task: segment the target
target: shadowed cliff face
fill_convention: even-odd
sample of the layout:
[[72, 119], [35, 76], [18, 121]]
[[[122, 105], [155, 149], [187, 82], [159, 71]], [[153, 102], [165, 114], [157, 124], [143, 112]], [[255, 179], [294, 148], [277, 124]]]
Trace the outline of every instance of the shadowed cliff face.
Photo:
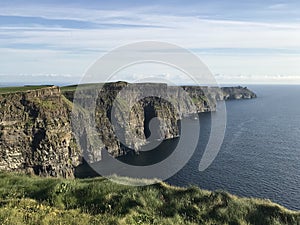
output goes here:
[[[170, 87], [165, 84], [145, 84], [131, 85], [125, 82], [117, 82], [104, 85], [96, 100], [95, 111], [77, 111], [73, 117], [79, 122], [73, 128], [79, 138], [77, 144], [70, 124], [72, 104], [69, 100], [73, 101], [74, 91], [66, 91], [62, 94], [58, 87], [50, 87], [25, 92], [4, 94], [0, 95], [0, 169], [11, 171], [25, 171], [45, 176], [52, 176], [73, 177], [75, 168], [82, 162], [82, 149], [87, 149], [84, 156], [90, 163], [101, 160], [101, 150], [107, 151], [114, 157], [121, 156], [132, 150], [137, 151], [150, 140], [159, 139], [169, 139], [179, 136], [178, 121], [183, 117], [196, 113], [216, 111], [216, 100], [250, 98], [256, 97], [254, 93], [243, 87], [225, 88], [191, 87], [187, 86], [181, 87]], [[82, 93], [83, 103], [89, 106], [92, 100], [90, 97], [93, 90], [88, 88]], [[94, 115], [96, 131], [88, 130], [87, 125], [92, 121], [86, 116]], [[140, 94], [146, 92], [151, 94], [145, 98]], [[187, 92], [190, 98], [185, 98], [183, 92]]]
[[[101, 160], [100, 149], [105, 149], [114, 157], [121, 156], [132, 150], [138, 152], [142, 146], [153, 140], [161, 140], [173, 138], [179, 136], [178, 121], [183, 117], [193, 114], [203, 112], [214, 111], [216, 107], [216, 100], [211, 97], [207, 98], [201, 90], [189, 96], [182, 87], [167, 86], [166, 84], [147, 83], [137, 84], [130, 84], [123, 82], [108, 83], [101, 87], [101, 91], [97, 95], [95, 108], [89, 106], [90, 98], [88, 98], [97, 87], [93, 85], [89, 88], [85, 86], [79, 93], [76, 93], [76, 99], [84, 110], [78, 110], [75, 114], [75, 131], [80, 143], [83, 143], [82, 148], [86, 149], [84, 157], [90, 162], [95, 162]], [[96, 130], [91, 130], [87, 131], [80, 128], [87, 127], [93, 127], [92, 120], [95, 120]], [[73, 100], [73, 95], [70, 91], [64, 94], [71, 100]], [[93, 142], [96, 138], [101, 140], [92, 145], [86, 145], [87, 142]], [[99, 149], [93, 149], [95, 145]], [[88, 118], [84, 120], [81, 118]]]

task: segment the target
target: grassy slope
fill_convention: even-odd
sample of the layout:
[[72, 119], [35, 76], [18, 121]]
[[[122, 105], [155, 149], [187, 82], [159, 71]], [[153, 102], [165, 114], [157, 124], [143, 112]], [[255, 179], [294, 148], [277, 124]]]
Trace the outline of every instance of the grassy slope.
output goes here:
[[29, 225], [34, 224], [125, 224], [219, 224], [257, 224], [261, 225], [270, 224], [300, 224], [300, 213], [293, 212], [269, 201], [245, 198], [239, 198], [223, 192], [209, 192], [194, 187], [186, 188], [171, 187], [164, 183], [159, 183], [151, 186], [135, 187], [116, 184], [104, 178], [66, 180], [62, 179], [33, 177], [12, 173], [0, 173], [0, 224], [10, 224], [14, 225], [23, 224]]

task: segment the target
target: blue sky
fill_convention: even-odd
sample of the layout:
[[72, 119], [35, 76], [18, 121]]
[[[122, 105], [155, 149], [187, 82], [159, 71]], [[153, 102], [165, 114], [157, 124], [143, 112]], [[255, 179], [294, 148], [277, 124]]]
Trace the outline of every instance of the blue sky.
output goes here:
[[0, 83], [19, 81], [23, 78], [27, 82], [33, 82], [39, 79], [46, 82], [55, 80], [70, 82], [77, 82], [91, 64], [99, 57], [115, 47], [138, 41], [151, 40], [169, 42], [191, 50], [207, 65], [220, 83], [300, 83], [300, 1], [223, 1], [219, 0], [203, 1], [150, 1], [126, 1], [59, 1], [32, 1], [0, 1]]

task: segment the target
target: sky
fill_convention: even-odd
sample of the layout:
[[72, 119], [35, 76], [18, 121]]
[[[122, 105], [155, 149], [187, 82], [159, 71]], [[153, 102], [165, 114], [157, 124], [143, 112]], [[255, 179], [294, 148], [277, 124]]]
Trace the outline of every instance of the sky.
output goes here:
[[[49, 1], [37, 1], [31, 0], [25, 1], [0, 1], [0, 86], [12, 82], [26, 83], [47, 82], [75, 83], [80, 81], [86, 70], [99, 58], [113, 49], [133, 42], [150, 40], [168, 42], [182, 47], [197, 55], [200, 59], [210, 70], [220, 84], [231, 83], [248, 84], [255, 83], [296, 84], [300, 83], [300, 1], [259, 0], [245, 1], [227, 0], [153, 1], [78, 1], [53, 0]], [[135, 77], [128, 74], [122, 77], [130, 82]], [[172, 79], [173, 74], [168, 74], [168, 78]]]

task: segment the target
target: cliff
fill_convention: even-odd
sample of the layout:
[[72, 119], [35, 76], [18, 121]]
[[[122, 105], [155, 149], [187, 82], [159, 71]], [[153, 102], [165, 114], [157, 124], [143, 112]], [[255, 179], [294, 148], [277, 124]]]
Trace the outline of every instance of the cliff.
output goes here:
[[71, 104], [67, 99], [62, 96], [58, 87], [53, 86], [39, 89], [22, 92], [10, 93], [0, 95], [0, 169], [11, 171], [24, 171], [45, 176], [51, 176], [74, 177], [74, 167], [78, 166], [81, 160], [79, 149], [72, 134], [70, 122]]
[[[122, 155], [131, 150], [139, 151], [142, 146], [147, 143], [148, 138], [163, 139], [169, 139], [179, 136], [178, 121], [184, 116], [195, 113], [211, 111], [215, 111], [216, 103], [214, 99], [210, 100], [206, 99], [203, 93], [199, 93], [193, 94], [191, 98], [187, 99], [182, 88], [178, 87], [170, 87], [165, 84], [156, 84], [152, 83], [134, 84], [132, 85], [125, 82], [118, 82], [114, 83], [108, 83], [104, 85], [97, 99], [95, 109], [89, 107], [92, 100], [88, 97], [93, 96], [94, 92], [93, 84], [90, 88], [83, 87], [77, 94], [76, 98], [82, 107], [86, 109], [84, 114], [80, 109], [75, 116], [78, 126], [75, 130], [77, 137], [80, 137], [80, 143], [81, 147], [88, 150], [86, 156], [90, 162], [101, 160], [101, 155], [94, 153], [100, 150], [96, 150], [89, 144], [96, 134], [102, 141], [96, 144], [98, 148], [105, 149], [112, 155], [116, 157]], [[95, 110], [95, 119], [97, 132], [80, 128], [88, 127], [83, 121], [90, 121], [93, 116], [93, 110]], [[157, 121], [155, 135], [150, 130], [150, 121], [155, 117]], [[64, 91], [65, 96], [71, 101], [73, 101], [74, 90], [72, 91]], [[81, 119], [85, 117], [90, 119]], [[146, 92], [146, 96], [142, 95]], [[117, 138], [116, 133], [119, 134]]]
[[[24, 171], [44, 176], [50, 176], [73, 177], [75, 168], [82, 162], [82, 153], [80, 149], [88, 149], [87, 154], [83, 156], [92, 161], [101, 160], [100, 149], [105, 149], [115, 157], [122, 155], [131, 150], [138, 151], [150, 138], [161, 139], [167, 139], [179, 136], [178, 122], [181, 118], [190, 114], [212, 111], [216, 110], [217, 100], [252, 98], [257, 96], [247, 88], [239, 87], [224, 88], [220, 89], [215, 87], [194, 87], [190, 86], [174, 87], [163, 84], [155, 84], [151, 83], [131, 85], [125, 82], [117, 82], [115, 83], [108, 83], [104, 85], [96, 100], [95, 113], [96, 131], [87, 130], [85, 122], [90, 124], [91, 120], [86, 120], [86, 116], [94, 113], [89, 110], [80, 110], [73, 114], [73, 119], [78, 121], [74, 128], [76, 136], [81, 140], [77, 143], [70, 123], [71, 119], [72, 103], [76, 86], [60, 88], [55, 86], [18, 92], [0, 94], [0, 170], [15, 171]], [[77, 96], [88, 107], [92, 100], [90, 97], [94, 90], [87, 85]], [[151, 126], [150, 122], [153, 117], [157, 119], [155, 134], [150, 132]], [[95, 145], [89, 144], [100, 138], [102, 142]], [[187, 91], [190, 98], [185, 97]], [[146, 91], [147, 97], [142, 96]], [[120, 113], [126, 111], [127, 113]]]
[[[101, 88], [101, 92], [98, 97], [95, 109], [90, 108], [86, 106], [91, 104], [89, 97], [93, 95], [93, 90], [97, 89], [97, 85], [93, 84], [88, 89], [85, 85], [77, 93], [76, 99], [83, 108], [87, 109], [88, 113], [95, 110], [95, 119], [97, 132], [79, 129], [86, 126], [82, 120], [83, 116], [80, 110], [77, 119], [79, 126], [75, 129], [77, 137], [80, 137], [81, 147], [88, 150], [86, 156], [90, 162], [95, 162], [101, 159], [101, 155], [95, 153], [100, 151], [96, 150], [88, 144], [96, 136], [102, 140], [97, 144], [98, 148], [107, 150], [112, 155], [116, 157], [125, 154], [129, 150], [139, 151], [141, 147], [147, 143], [152, 138], [160, 140], [174, 138], [179, 136], [178, 121], [184, 117], [198, 113], [216, 111], [217, 100], [240, 99], [247, 99], [257, 97], [254, 93], [248, 89], [239, 86], [229, 88], [207, 87], [184, 86], [180, 87], [170, 86], [166, 84], [150, 83], [131, 84], [124, 82], [106, 83]], [[66, 90], [62, 92], [71, 101], [73, 101], [74, 95], [74, 90]], [[156, 130], [151, 132], [149, 123], [154, 117], [156, 120]], [[92, 119], [94, 115], [84, 115]], [[110, 119], [114, 119], [114, 125]], [[121, 134], [117, 138], [116, 133]], [[116, 110], [113, 113], [112, 107]], [[146, 97], [142, 95], [146, 93]]]

